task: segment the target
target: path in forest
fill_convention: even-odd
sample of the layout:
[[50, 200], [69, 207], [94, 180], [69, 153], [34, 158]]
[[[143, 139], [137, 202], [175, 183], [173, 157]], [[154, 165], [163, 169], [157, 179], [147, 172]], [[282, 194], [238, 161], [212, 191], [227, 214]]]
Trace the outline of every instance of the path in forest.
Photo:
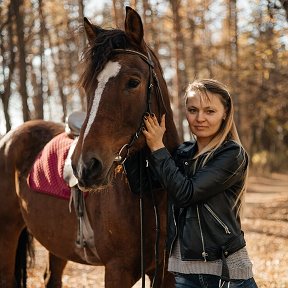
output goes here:
[[288, 288], [288, 175], [274, 173], [267, 177], [249, 177], [248, 191], [246, 199], [247, 206], [243, 223], [243, 227], [246, 234], [247, 245], [250, 256], [254, 264], [254, 273], [259, 287], [264, 288]]
[[[256, 280], [259, 288], [288, 288], [288, 175], [274, 173], [266, 177], [249, 177], [248, 192], [246, 198], [246, 203], [245, 216], [242, 223], [246, 238], [248, 251], [253, 263], [253, 268]], [[69, 262], [64, 272], [63, 283], [63, 288], [104, 288], [104, 269], [101, 267], [95, 267]], [[37, 243], [36, 260], [34, 268], [29, 269], [28, 288], [44, 288], [42, 277], [45, 266], [45, 261], [47, 257], [47, 251]], [[140, 281], [134, 287], [141, 288]]]

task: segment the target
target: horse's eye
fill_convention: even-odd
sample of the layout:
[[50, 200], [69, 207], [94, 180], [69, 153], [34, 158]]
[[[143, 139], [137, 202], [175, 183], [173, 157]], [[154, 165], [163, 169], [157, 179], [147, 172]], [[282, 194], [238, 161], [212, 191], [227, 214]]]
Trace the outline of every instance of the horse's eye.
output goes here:
[[130, 79], [128, 82], [127, 86], [129, 87], [127, 88], [136, 88], [140, 83], [140, 81], [136, 79]]

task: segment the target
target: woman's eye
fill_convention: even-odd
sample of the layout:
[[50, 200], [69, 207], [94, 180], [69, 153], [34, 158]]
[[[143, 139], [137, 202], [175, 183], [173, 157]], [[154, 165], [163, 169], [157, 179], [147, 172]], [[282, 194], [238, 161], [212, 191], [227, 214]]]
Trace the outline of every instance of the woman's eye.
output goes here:
[[194, 114], [197, 112], [195, 108], [189, 108], [187, 109], [189, 113]]
[[207, 110], [207, 113], [210, 114], [212, 114], [216, 112], [213, 110]]
[[135, 79], [130, 79], [128, 82], [127, 86], [129, 87], [127, 88], [136, 88], [140, 83], [140, 81]]

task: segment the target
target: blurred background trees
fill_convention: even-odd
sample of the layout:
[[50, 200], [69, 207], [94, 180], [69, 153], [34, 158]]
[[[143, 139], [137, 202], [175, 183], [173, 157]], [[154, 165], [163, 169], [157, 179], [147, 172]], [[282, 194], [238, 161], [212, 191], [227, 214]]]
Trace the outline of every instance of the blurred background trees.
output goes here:
[[235, 115], [243, 143], [250, 154], [252, 166], [275, 171], [288, 169], [288, 120], [287, 116], [288, 50], [288, 0], [282, 0], [204, 0], [130, 0], [105, 0], [96, 10], [92, 3], [99, 0], [29, 0], [1, 0], [0, 8], [0, 135], [25, 121], [36, 118], [59, 121], [64, 121], [67, 114], [74, 110], [85, 110], [85, 99], [83, 91], [77, 86], [81, 53], [86, 42], [82, 26], [84, 14], [93, 22], [106, 28], [118, 27], [122, 29], [124, 24], [125, 6], [129, 5], [137, 10], [143, 20], [146, 41], [155, 51], [162, 65], [170, 93], [176, 123], [180, 136], [184, 139], [190, 139], [189, 131], [183, 116], [183, 95], [187, 84], [197, 78], [210, 77], [220, 80], [229, 86], [236, 108]]

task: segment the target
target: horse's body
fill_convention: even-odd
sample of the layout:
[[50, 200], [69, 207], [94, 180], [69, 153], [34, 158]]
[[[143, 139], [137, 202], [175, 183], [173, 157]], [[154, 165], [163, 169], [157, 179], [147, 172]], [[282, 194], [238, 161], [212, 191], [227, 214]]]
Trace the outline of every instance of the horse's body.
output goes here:
[[[148, 49], [143, 40], [143, 31], [141, 19], [136, 12], [128, 7], [126, 18], [126, 28], [119, 39], [125, 38], [124, 45], [103, 30], [94, 26], [86, 21], [85, 25], [91, 48], [86, 59], [88, 70], [84, 74], [82, 82], [87, 94], [87, 116], [72, 158], [72, 162], [81, 190], [94, 190], [85, 199], [87, 212], [94, 235], [94, 241], [97, 253], [89, 251], [75, 245], [77, 230], [77, 218], [73, 209], [69, 212], [67, 201], [32, 191], [27, 184], [27, 176], [37, 155], [52, 138], [64, 131], [63, 125], [40, 120], [27, 122], [6, 135], [0, 142], [0, 269], [0, 287], [15, 287], [15, 257], [20, 234], [26, 226], [31, 233], [49, 252], [50, 264], [46, 272], [46, 287], [61, 287], [61, 277], [67, 261], [105, 266], [105, 287], [132, 287], [141, 277], [140, 260], [140, 230], [139, 195], [131, 193], [124, 174], [114, 172], [117, 165], [115, 157], [119, 151], [131, 138], [141, 125], [143, 114], [147, 109], [147, 86], [152, 68], [139, 55], [131, 53], [127, 54], [122, 50], [104, 60], [95, 68], [95, 59], [88, 56], [98, 56], [106, 51], [93, 50], [94, 40], [101, 36], [100, 42], [110, 42], [110, 53], [114, 49], [129, 49], [147, 55]], [[167, 135], [164, 140], [167, 147], [172, 151], [178, 144], [177, 132], [174, 125], [166, 86], [157, 60], [152, 53], [155, 72], [159, 80], [159, 87], [163, 95], [157, 101], [155, 90], [151, 95], [151, 108], [158, 118], [165, 110], [166, 116]], [[154, 248], [155, 242], [155, 218], [151, 195], [145, 193], [144, 198], [145, 270], [151, 280], [155, 270]], [[166, 221], [166, 209], [167, 201], [165, 192], [158, 190], [155, 196], [159, 211], [161, 227], [160, 231], [159, 252], [160, 273], [164, 264]], [[173, 281], [170, 273], [165, 273], [163, 281], [159, 276], [154, 287], [173, 287]], [[137, 136], [129, 148], [133, 153], [145, 147], [144, 137]], [[18, 279], [17, 287], [22, 287]]]

